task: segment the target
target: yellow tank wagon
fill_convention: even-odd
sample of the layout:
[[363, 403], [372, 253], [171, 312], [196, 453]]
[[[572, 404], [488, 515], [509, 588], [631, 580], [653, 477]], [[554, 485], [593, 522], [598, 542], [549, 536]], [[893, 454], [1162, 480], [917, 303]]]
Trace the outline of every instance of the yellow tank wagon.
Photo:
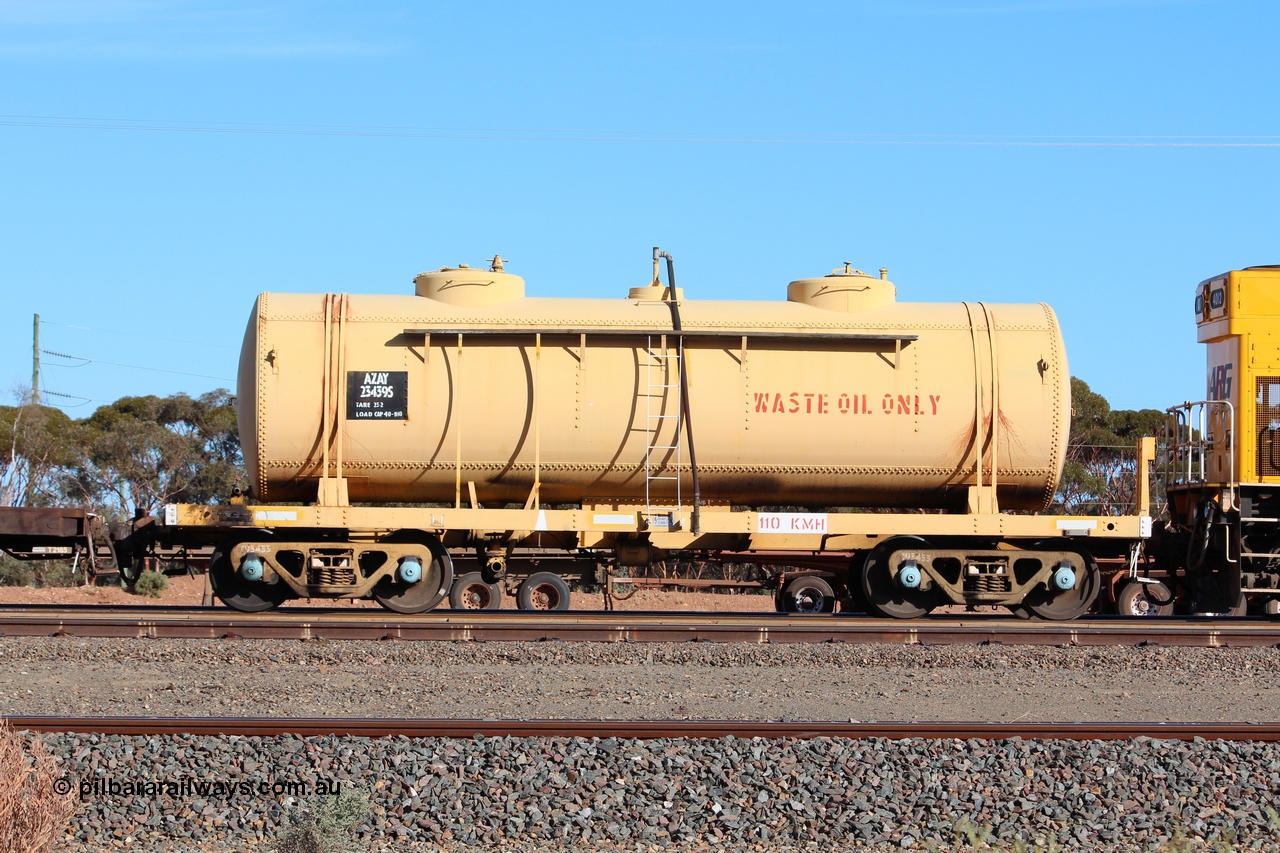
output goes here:
[[[606, 299], [537, 298], [496, 257], [488, 268], [448, 267], [417, 275], [413, 296], [262, 293], [249, 318], [239, 371], [240, 433], [251, 483], [250, 504], [236, 507], [171, 506], [165, 523], [230, 530], [213, 563], [215, 590], [233, 608], [262, 610], [290, 597], [371, 597], [406, 613], [431, 609], [451, 594], [453, 605], [493, 605], [508, 567], [517, 574], [553, 555], [634, 567], [674, 554], [824, 566], [792, 578], [778, 599], [786, 610], [830, 610], [840, 600], [894, 616], [917, 616], [942, 603], [999, 604], [1051, 618], [1072, 618], [1090, 607], [1101, 586], [1095, 551], [1128, 556], [1151, 527], [1144, 496], [1133, 516], [1084, 519], [1025, 514], [1049, 505], [1062, 470], [1070, 418], [1069, 372], [1057, 318], [1046, 304], [903, 303], [885, 274], [867, 275], [846, 265], [823, 277], [792, 281], [782, 300], [688, 300], [676, 285], [670, 257], [654, 249], [652, 278]], [[536, 571], [517, 590], [522, 606], [562, 606], [568, 591], [558, 573]]]

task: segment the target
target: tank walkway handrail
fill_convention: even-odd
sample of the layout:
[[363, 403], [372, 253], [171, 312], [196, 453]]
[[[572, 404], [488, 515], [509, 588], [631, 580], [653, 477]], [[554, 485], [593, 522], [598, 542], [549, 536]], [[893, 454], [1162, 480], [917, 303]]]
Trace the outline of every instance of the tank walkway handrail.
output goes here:
[[531, 326], [523, 329], [473, 327], [455, 328], [405, 328], [402, 333], [407, 336], [447, 336], [462, 335], [512, 338], [519, 337], [530, 338], [539, 334], [545, 337], [572, 337], [582, 335], [602, 337], [642, 337], [664, 335], [668, 337], [688, 340], [734, 338], [746, 338], [768, 340], [797, 340], [807, 342], [840, 342], [851, 341], [912, 343], [919, 340], [919, 336], [914, 334], [811, 331], [757, 331], [749, 329], [686, 329], [676, 330], [666, 327], [556, 328], [540, 328]]

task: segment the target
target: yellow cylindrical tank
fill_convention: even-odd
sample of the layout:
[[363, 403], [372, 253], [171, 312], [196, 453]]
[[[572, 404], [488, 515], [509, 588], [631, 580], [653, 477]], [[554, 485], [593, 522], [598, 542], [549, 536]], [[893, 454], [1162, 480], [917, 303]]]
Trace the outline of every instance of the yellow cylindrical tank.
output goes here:
[[[418, 275], [415, 296], [262, 293], [251, 314], [241, 356], [238, 393], [241, 441], [257, 501], [314, 501], [321, 474], [344, 478], [352, 502], [452, 502], [472, 484], [482, 505], [525, 502], [537, 479], [543, 502], [568, 502], [673, 498], [678, 475], [685, 503], [691, 496], [688, 439], [679, 425], [679, 348], [664, 287], [619, 288], [619, 299], [526, 298], [522, 279], [504, 272], [459, 267]], [[972, 486], [996, 480], [1002, 509], [1041, 509], [1051, 500], [1062, 468], [1069, 424], [1069, 373], [1054, 311], [1044, 304], [899, 303], [890, 281], [847, 269], [789, 284], [786, 301], [680, 300], [689, 400], [703, 500], [741, 505], [965, 507]]]

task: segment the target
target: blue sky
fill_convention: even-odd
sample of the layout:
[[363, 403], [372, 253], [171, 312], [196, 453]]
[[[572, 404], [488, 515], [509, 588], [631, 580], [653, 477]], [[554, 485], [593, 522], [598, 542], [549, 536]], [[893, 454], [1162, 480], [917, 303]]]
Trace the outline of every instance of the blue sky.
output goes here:
[[672, 251], [688, 298], [782, 299], [788, 280], [824, 274], [846, 260], [868, 271], [886, 266], [902, 301], [1048, 302], [1059, 312], [1073, 372], [1119, 408], [1160, 407], [1204, 396], [1205, 357], [1193, 330], [1192, 287], [1204, 277], [1242, 266], [1280, 262], [1280, 76], [1274, 56], [1280, 6], [1260, 0], [873, 0], [838, 3], [288, 3], [269, 0], [0, 0], [0, 274], [6, 305], [0, 329], [0, 395], [30, 382], [32, 314], [42, 314], [41, 347], [76, 359], [44, 356], [42, 385], [77, 418], [123, 395], [232, 388], [239, 343], [254, 296], [261, 291], [409, 293], [417, 271], [504, 255], [532, 295], [618, 297], [647, 280], [652, 245]]

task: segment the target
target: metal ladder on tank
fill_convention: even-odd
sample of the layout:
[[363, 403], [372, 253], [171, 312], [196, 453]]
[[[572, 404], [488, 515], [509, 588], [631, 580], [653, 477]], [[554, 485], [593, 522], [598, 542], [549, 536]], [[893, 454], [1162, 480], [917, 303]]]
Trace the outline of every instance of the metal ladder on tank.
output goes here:
[[[682, 513], [680, 472], [683, 459], [682, 449], [680, 368], [683, 355], [683, 337], [678, 337], [675, 351], [669, 348], [666, 334], [659, 336], [656, 349], [654, 336], [649, 335], [646, 342], [646, 442], [644, 463], [645, 467], [645, 514], [650, 527], [656, 529], [679, 530], [682, 526]], [[675, 482], [675, 506], [654, 505], [655, 484]], [[673, 469], [663, 461], [674, 456], [674, 474], [664, 473]], [[665, 426], [671, 426], [666, 432], [667, 438], [662, 438]]]

